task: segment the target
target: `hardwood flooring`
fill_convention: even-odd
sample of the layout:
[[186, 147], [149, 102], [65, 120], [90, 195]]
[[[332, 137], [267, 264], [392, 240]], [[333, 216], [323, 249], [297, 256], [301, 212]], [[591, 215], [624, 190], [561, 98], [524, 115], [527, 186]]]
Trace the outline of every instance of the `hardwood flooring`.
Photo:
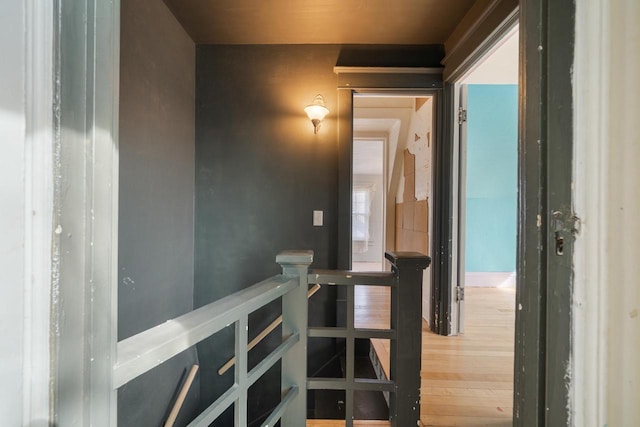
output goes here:
[[[512, 417], [514, 324], [515, 320], [515, 288], [467, 288], [465, 293], [466, 303], [465, 334], [453, 337], [444, 337], [431, 333], [424, 322], [423, 335], [421, 407], [421, 421], [424, 426], [480, 426], [503, 427], [510, 426]], [[389, 290], [381, 287], [356, 287], [356, 327], [388, 328], [389, 304]], [[382, 364], [388, 370], [388, 341], [378, 340], [373, 343]], [[306, 426], [323, 427], [344, 426], [344, 421], [309, 420]], [[363, 422], [359, 426], [388, 426], [387, 422]]]
[[421, 421], [426, 426], [510, 426], [512, 422], [513, 398], [513, 373], [515, 306], [515, 288], [470, 288], [465, 289], [466, 306], [465, 334], [453, 337], [444, 337], [431, 333], [425, 323], [423, 329], [422, 391]]

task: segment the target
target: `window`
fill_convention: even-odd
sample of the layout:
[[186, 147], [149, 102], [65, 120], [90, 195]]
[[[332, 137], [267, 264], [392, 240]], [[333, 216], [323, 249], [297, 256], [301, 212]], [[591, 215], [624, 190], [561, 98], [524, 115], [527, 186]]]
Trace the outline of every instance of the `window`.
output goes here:
[[371, 188], [358, 188], [354, 187], [353, 191], [352, 206], [352, 236], [354, 251], [361, 252], [365, 252], [367, 249], [370, 236], [369, 226], [371, 195]]

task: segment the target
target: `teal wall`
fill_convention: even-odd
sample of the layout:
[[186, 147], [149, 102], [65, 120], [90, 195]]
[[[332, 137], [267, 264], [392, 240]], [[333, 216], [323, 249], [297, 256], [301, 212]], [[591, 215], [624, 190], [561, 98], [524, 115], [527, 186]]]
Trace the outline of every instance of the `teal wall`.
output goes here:
[[517, 192], [517, 85], [468, 85], [467, 155], [466, 234], [466, 272], [501, 272], [514, 271], [516, 258]]

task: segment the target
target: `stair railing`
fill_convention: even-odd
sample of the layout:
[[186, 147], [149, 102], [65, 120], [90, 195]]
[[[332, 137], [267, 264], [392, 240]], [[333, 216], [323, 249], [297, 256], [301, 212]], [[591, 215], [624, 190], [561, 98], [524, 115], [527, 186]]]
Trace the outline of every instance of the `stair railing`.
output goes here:
[[[235, 381], [231, 387], [188, 425], [192, 427], [208, 426], [228, 408], [234, 404], [235, 426], [242, 427], [247, 426], [247, 392], [250, 386], [278, 361], [282, 359], [282, 397], [280, 403], [263, 422], [262, 427], [272, 426], [281, 419], [283, 427], [299, 427], [306, 423], [306, 383], [307, 272], [313, 258], [313, 253], [309, 251], [287, 251], [278, 255], [276, 261], [282, 265], [283, 273], [258, 283], [248, 288], [118, 342], [117, 347], [117, 360], [113, 368], [112, 382], [114, 389], [118, 388], [169, 359], [230, 325], [235, 325]], [[248, 315], [280, 297], [282, 298], [282, 343], [251, 370], [247, 370], [248, 348]]]
[[[378, 390], [390, 393], [390, 425], [400, 427], [418, 425], [420, 409], [421, 311], [422, 272], [430, 263], [429, 257], [416, 253], [387, 253], [386, 258], [391, 262], [392, 271], [388, 273], [366, 273], [331, 270], [308, 270], [314, 256], [312, 251], [286, 251], [276, 256], [276, 262], [282, 266], [282, 274], [271, 277], [248, 288], [130, 337], [117, 343], [117, 360], [113, 368], [112, 385], [116, 389], [230, 325], [235, 325], [235, 380], [232, 386], [190, 423], [191, 427], [208, 426], [228, 408], [234, 404], [235, 427], [247, 426], [247, 392], [250, 386], [281, 359], [281, 401], [262, 424], [263, 427], [273, 426], [280, 420], [283, 427], [304, 427], [306, 420], [306, 389], [337, 389], [346, 391], [346, 427], [353, 427], [354, 390]], [[251, 370], [247, 369], [248, 349], [248, 315], [278, 298], [282, 298], [282, 343]], [[347, 286], [347, 298], [346, 327], [308, 327], [308, 283]], [[346, 379], [307, 378], [307, 337], [346, 338]], [[385, 330], [354, 328], [354, 288], [358, 285], [391, 286], [391, 310], [390, 329]], [[354, 377], [355, 338], [386, 338], [391, 340], [390, 380], [359, 379]]]
[[[308, 336], [314, 338], [338, 338], [346, 340], [345, 378], [309, 378], [306, 383], [309, 390], [345, 390], [345, 427], [353, 427], [354, 417], [354, 391], [360, 390], [389, 392], [389, 419], [393, 427], [419, 426], [420, 410], [420, 385], [422, 322], [422, 284], [423, 270], [429, 266], [430, 258], [422, 254], [411, 252], [388, 252], [384, 255], [391, 263], [392, 271], [372, 273], [330, 270], [313, 270], [309, 272], [308, 283], [342, 286], [346, 286], [346, 317], [344, 326], [334, 327], [308, 327]], [[388, 286], [391, 292], [390, 329], [367, 329], [355, 327], [355, 289], [357, 285]], [[355, 378], [355, 339], [368, 339], [377, 338], [390, 340], [390, 379], [371, 379]]]

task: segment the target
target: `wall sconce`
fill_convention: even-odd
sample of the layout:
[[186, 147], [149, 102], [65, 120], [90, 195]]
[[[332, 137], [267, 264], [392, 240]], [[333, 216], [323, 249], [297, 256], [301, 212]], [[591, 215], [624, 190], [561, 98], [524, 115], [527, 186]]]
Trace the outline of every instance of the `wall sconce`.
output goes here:
[[320, 124], [325, 117], [329, 112], [329, 111], [325, 105], [324, 99], [322, 95], [318, 94], [314, 98], [311, 104], [305, 107], [304, 110], [314, 126], [314, 134], [317, 134]]

